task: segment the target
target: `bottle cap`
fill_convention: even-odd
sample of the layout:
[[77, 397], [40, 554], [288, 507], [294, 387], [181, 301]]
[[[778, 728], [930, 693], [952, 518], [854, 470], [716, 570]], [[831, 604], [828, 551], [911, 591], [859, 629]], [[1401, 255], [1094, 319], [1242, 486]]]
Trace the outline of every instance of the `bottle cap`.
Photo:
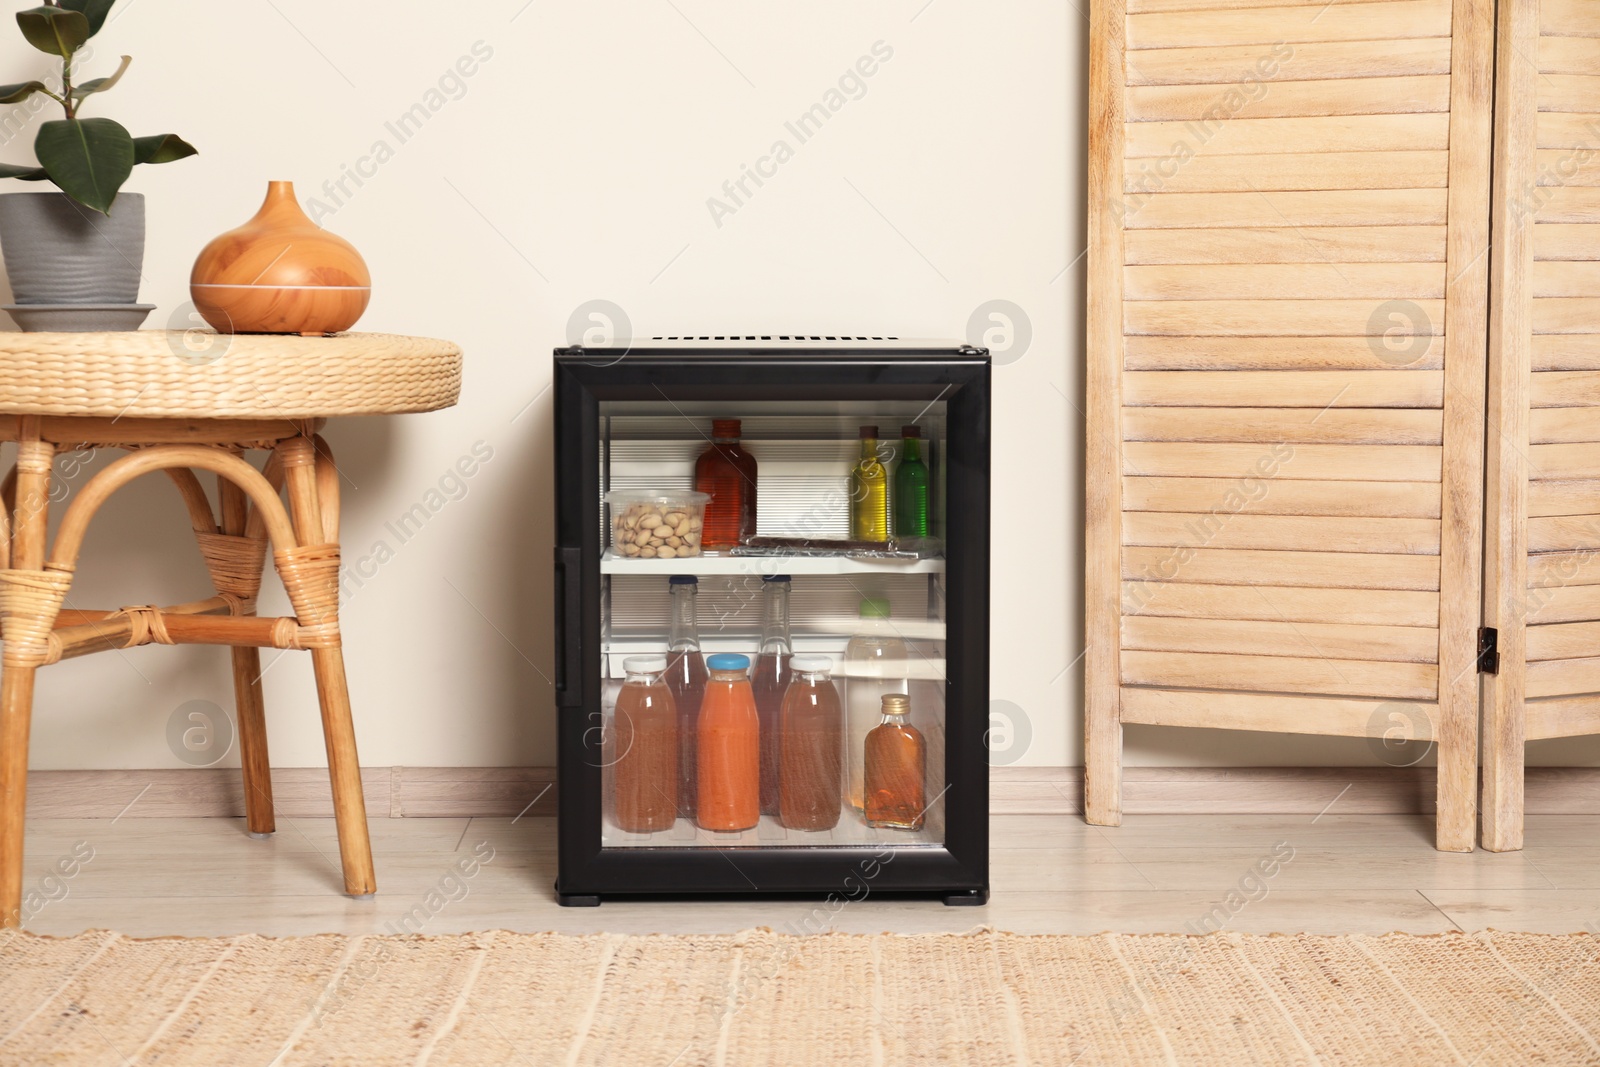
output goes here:
[[720, 671], [741, 671], [748, 670], [751, 662], [747, 656], [740, 654], [721, 653], [709, 656], [706, 661], [708, 669]]
[[667, 666], [667, 658], [663, 655], [640, 655], [623, 658], [622, 664], [624, 671], [629, 674], [657, 674], [665, 671]]
[[909, 425], [901, 427], [902, 438], [921, 439], [921, 431], [919, 427], [914, 425]]
[[741, 419], [715, 419], [713, 423], [713, 438], [737, 438], [741, 436], [742, 428]]
[[792, 656], [789, 661], [790, 670], [795, 673], [826, 673], [832, 670], [832, 658], [826, 655], [810, 654], [797, 654]]
[[879, 618], [886, 619], [891, 617], [890, 600], [883, 598], [867, 598], [860, 601], [859, 614], [860, 618]]
[[786, 574], [778, 574], [774, 575], [767, 575], [762, 577], [763, 583], [778, 582], [791, 582], [791, 576]]
[[669, 585], [689, 585], [693, 586], [698, 584], [698, 578], [694, 575], [674, 575], [669, 578]]
[[862, 439], [870, 439], [874, 440], [878, 439], [878, 427], [874, 425], [868, 426], [861, 426], [859, 430], [859, 437]]
[[891, 693], [882, 695], [882, 712], [886, 715], [908, 715], [910, 709], [909, 698], [906, 694]]

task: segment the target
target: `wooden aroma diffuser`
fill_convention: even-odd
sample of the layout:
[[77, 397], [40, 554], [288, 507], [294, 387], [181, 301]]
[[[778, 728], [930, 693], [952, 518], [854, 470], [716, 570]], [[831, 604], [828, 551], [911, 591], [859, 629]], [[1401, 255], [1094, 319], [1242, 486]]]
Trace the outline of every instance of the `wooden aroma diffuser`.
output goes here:
[[191, 276], [191, 298], [203, 319], [220, 333], [329, 334], [348, 330], [366, 309], [370, 299], [370, 275], [363, 258], [349, 242], [318, 227], [304, 213], [295, 198], [292, 181], [272, 181], [262, 207], [249, 222], [212, 240], [197, 258]]

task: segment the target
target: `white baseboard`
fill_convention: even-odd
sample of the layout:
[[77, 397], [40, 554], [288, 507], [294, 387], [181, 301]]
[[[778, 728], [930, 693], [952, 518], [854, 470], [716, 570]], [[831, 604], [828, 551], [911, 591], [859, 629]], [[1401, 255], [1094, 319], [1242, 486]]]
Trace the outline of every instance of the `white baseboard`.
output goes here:
[[[1356, 813], [1416, 813], [1433, 811], [1434, 773], [1430, 768], [1128, 768], [1124, 770], [1124, 810], [1127, 814]], [[238, 769], [173, 769], [146, 770], [35, 771], [29, 776], [28, 815], [32, 818], [79, 818], [234, 817], [243, 815], [243, 793]], [[554, 815], [556, 804], [554, 768], [449, 768], [373, 767], [362, 770], [367, 807], [370, 817], [500, 817]], [[1082, 809], [1082, 768], [1004, 767], [991, 770], [990, 811], [996, 814], [1079, 814]], [[1600, 768], [1528, 768], [1525, 810], [1530, 814], [1600, 814]], [[288, 818], [332, 817], [327, 771], [315, 768], [287, 768], [273, 771], [276, 811]]]

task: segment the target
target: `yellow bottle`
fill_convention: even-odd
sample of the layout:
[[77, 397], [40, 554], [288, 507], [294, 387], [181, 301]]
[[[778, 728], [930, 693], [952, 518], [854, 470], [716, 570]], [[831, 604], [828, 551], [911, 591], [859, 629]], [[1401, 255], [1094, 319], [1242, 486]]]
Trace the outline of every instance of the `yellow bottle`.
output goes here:
[[851, 535], [855, 540], [876, 541], [887, 541], [890, 536], [889, 505], [889, 475], [878, 454], [878, 431], [876, 426], [861, 426], [860, 431], [860, 459], [851, 472]]

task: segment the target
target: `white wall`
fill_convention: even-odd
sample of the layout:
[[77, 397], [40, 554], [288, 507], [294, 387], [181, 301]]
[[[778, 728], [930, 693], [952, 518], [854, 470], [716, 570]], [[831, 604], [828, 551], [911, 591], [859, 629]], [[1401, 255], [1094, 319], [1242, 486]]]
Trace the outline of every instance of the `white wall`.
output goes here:
[[[269, 179], [294, 179], [301, 197], [335, 209], [320, 220], [363, 250], [375, 275], [374, 301], [359, 328], [450, 337], [468, 351], [463, 401], [452, 411], [385, 421], [339, 420], [328, 431], [345, 473], [346, 561], [358, 560], [382, 539], [398, 550], [345, 606], [346, 639], [363, 762], [374, 765], [536, 765], [554, 762], [550, 624], [550, 354], [580, 304], [603, 298], [623, 307], [638, 332], [798, 330], [960, 337], [978, 306], [1000, 298], [1024, 308], [1033, 337], [996, 369], [993, 697], [1016, 705], [1024, 721], [1006, 763], [1081, 764], [1081, 357], [1085, 20], [1073, 0], [910, 0], [739, 5], [693, 0], [351, 4], [121, 0], [86, 74], [108, 73], [122, 51], [136, 59], [124, 82], [94, 107], [142, 133], [177, 131], [201, 149], [199, 158], [137, 172], [128, 189], [147, 193], [150, 231], [142, 299], [159, 304], [148, 325], [183, 324], [189, 265], [206, 240], [252, 215]], [[31, 751], [34, 768], [180, 766], [166, 739], [173, 711], [191, 700], [232, 706], [226, 654], [188, 647], [104, 654], [43, 672]], [[74, 604], [174, 602], [207, 591], [172, 489], [158, 481], [133, 487], [107, 509], [91, 536]], [[1130, 729], [1130, 764], [1352, 764], [1376, 762], [1363, 741]], [[291, 654], [266, 673], [274, 762], [284, 767], [324, 762], [308, 663]], [[386, 529], [478, 441], [494, 451], [467, 491], [403, 546]], [[816, 136], [799, 146], [783, 125], [820, 101], [873, 46], [893, 52]], [[783, 137], [796, 151], [734, 212], [715, 219], [706, 202]], [[45, 76], [49, 63], [3, 29], [5, 81]], [[385, 126], [419, 103], [437, 110], [404, 144]], [[1060, 532], [1051, 546], [1019, 545], [1013, 532], [1021, 519]], [[33, 127], [5, 141], [0, 158], [25, 159]], [[374, 176], [330, 194], [322, 187], [358, 165]], [[1573, 746], [1549, 762], [1597, 758], [1600, 748]], [[477, 49], [471, 77], [439, 80]], [[366, 161], [382, 139], [393, 154], [375, 168]], [[274, 590], [262, 610], [287, 610]]]

